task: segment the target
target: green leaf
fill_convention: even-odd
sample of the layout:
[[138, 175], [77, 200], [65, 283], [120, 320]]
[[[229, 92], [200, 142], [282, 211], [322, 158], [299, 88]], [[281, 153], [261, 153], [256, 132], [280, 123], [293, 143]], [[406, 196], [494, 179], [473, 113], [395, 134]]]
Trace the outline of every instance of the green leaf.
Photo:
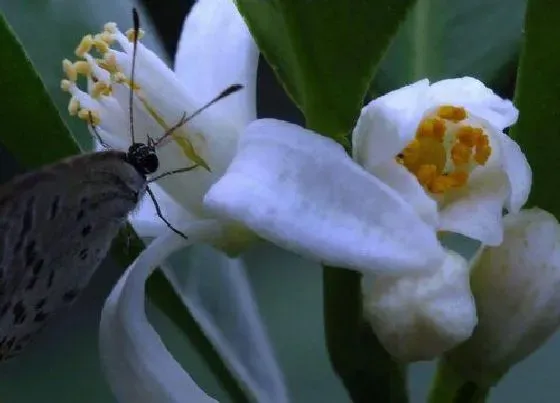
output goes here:
[[303, 112], [311, 128], [340, 142], [344, 140], [357, 118], [375, 69], [409, 7], [413, 4], [413, 0], [379, 0], [375, 1], [359, 0], [346, 1], [334, 0], [269, 0], [265, 1], [245, 0], [235, 0], [262, 52], [294, 101]]
[[6, 21], [3, 15], [0, 15], [0, 57], [3, 62], [0, 65], [0, 92], [5, 97], [0, 110], [0, 120], [3, 126], [0, 136], [0, 140], [3, 144], [21, 164], [29, 168], [34, 168], [67, 156], [78, 153], [79, 149], [53, 103], [43, 84], [13, 31]]
[[467, 75], [475, 77], [496, 88], [502, 88], [513, 82], [522, 30], [523, 18], [527, 0], [418, 0], [389, 49], [380, 67], [372, 89], [374, 94], [382, 94], [422, 78], [436, 80]]
[[406, 403], [408, 399], [406, 384], [405, 365], [398, 364], [383, 347], [374, 334], [371, 327], [364, 319], [361, 286], [362, 274], [343, 268], [323, 267], [325, 334], [331, 363], [343, 382], [353, 402]]
[[560, 218], [560, 176], [556, 173], [560, 172], [560, 159], [557, 154], [560, 147], [560, 82], [558, 75], [560, 68], [560, 47], [557, 40], [560, 36], [560, 2], [552, 0], [529, 0], [527, 10], [525, 25], [525, 41], [519, 68], [515, 102], [520, 112], [519, 120], [510, 133], [520, 145], [527, 157], [533, 172], [533, 183], [528, 205], [536, 205]]

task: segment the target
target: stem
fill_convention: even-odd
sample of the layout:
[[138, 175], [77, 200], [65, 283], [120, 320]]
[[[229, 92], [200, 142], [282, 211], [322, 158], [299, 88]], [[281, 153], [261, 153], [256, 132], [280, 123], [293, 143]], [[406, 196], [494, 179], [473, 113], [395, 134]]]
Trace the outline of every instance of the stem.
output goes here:
[[489, 387], [483, 387], [472, 381], [463, 378], [443, 359], [438, 362], [436, 374], [430, 392], [428, 402], [433, 403], [482, 403], [486, 401], [490, 391]]
[[371, 402], [390, 403], [408, 403], [405, 374], [403, 366], [394, 361], [381, 345], [373, 333], [369, 325], [363, 320], [362, 309], [361, 277], [359, 273], [344, 269], [329, 267], [324, 267], [323, 275], [324, 279], [324, 301], [325, 335], [331, 364], [343, 383], [354, 403], [367, 403]]

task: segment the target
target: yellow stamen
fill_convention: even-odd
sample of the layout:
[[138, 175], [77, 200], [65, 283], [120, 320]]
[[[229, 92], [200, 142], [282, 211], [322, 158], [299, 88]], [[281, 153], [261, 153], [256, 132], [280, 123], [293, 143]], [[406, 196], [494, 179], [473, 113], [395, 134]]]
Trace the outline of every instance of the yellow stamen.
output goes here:
[[465, 145], [460, 143], [456, 143], [451, 150], [451, 158], [455, 165], [463, 165], [469, 162], [472, 155], [472, 149]]
[[432, 182], [429, 187], [429, 190], [433, 193], [437, 194], [441, 194], [454, 187], [454, 180], [451, 176], [442, 175], [437, 177], [432, 181]]
[[99, 52], [102, 54], [106, 53], [109, 49], [109, 44], [105, 41], [103, 39], [102, 34], [96, 34], [93, 39], [93, 44], [97, 50]]
[[419, 183], [424, 186], [428, 186], [430, 184], [436, 179], [437, 175], [437, 166], [430, 164], [426, 164], [420, 166], [416, 173]]
[[90, 52], [93, 45], [93, 39], [92, 35], [87, 35], [82, 38], [82, 39], [75, 51], [75, 54], [80, 57], [81, 57], [85, 56], [83, 55]]
[[417, 130], [417, 137], [429, 137], [437, 139], [442, 140], [445, 133], [446, 127], [444, 121], [438, 118], [425, 118], [420, 124]]
[[69, 92], [73, 84], [70, 80], [64, 79], [62, 80], [61, 81], [60, 87], [63, 91], [68, 92]]
[[78, 99], [75, 97], [71, 97], [71, 98], [68, 105], [68, 111], [71, 116], [73, 116], [77, 115], [79, 110], [80, 106]]
[[74, 69], [78, 72], [77, 73], [81, 75], [88, 76], [91, 74], [91, 68], [89, 64], [85, 61], [78, 61], [73, 64]]
[[102, 95], [106, 96], [111, 94], [111, 86], [105, 82], [99, 81], [95, 83], [90, 91], [92, 97], [94, 98], [98, 98]]
[[68, 80], [73, 81], [71, 82], [76, 82], [78, 77], [78, 73], [74, 65], [70, 60], [66, 59], [64, 59], [62, 63], [63, 70]]
[[439, 107], [436, 113], [438, 117], [455, 122], [459, 122], [467, 118], [467, 113], [465, 109], [461, 107], [457, 107], [449, 105], [446, 105]]
[[483, 133], [482, 129], [478, 128], [475, 128], [471, 126], [466, 125], [458, 128], [456, 136], [459, 141], [466, 146], [472, 147], [476, 144], [477, 140]]
[[471, 172], [477, 166], [484, 165], [490, 157], [492, 151], [488, 137], [483, 128], [471, 126], [467, 121], [461, 122], [467, 118], [468, 114], [465, 108], [445, 105], [438, 108], [431, 114], [422, 119], [417, 128], [415, 138], [395, 157], [396, 161], [406, 167], [426, 190], [434, 194], [443, 194], [452, 189], [461, 187], [467, 184]]
[[78, 112], [78, 117], [83, 120], [84, 120], [93, 125], [98, 125], [100, 122], [100, 117], [98, 112], [84, 108]]
[[115, 34], [117, 31], [117, 24], [114, 22], [109, 22], [104, 25], [104, 31], [105, 31], [110, 34]]
[[[136, 32], [134, 29], [130, 29], [126, 31], [125, 35], [131, 43], [132, 42], [133, 42], [135, 38], [135, 34]], [[141, 28], [138, 32], [138, 36], [137, 40], [138, 40], [142, 39], [144, 35], [144, 32]]]

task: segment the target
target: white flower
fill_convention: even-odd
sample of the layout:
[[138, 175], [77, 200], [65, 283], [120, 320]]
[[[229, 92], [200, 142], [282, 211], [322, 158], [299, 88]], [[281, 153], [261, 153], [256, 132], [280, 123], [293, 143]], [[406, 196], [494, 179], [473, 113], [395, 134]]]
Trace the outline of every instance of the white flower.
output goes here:
[[505, 228], [504, 241], [499, 247], [487, 247], [481, 252], [478, 262], [474, 267], [471, 276], [471, 286], [475, 299], [479, 320], [472, 336], [464, 343], [446, 354], [446, 361], [463, 377], [484, 386], [491, 386], [496, 382], [514, 365], [529, 355], [542, 345], [560, 326], [560, 224], [552, 215], [540, 209], [535, 208], [508, 215], [504, 218]]
[[[324, 262], [376, 274], [378, 285], [368, 295], [372, 321], [388, 348], [404, 360], [433, 357], [469, 337], [476, 322], [474, 307], [467, 281], [467, 263], [445, 253], [432, 233], [409, 216], [410, 210], [397, 199], [405, 200], [434, 232], [438, 230], [459, 233], [489, 245], [500, 245], [503, 235], [502, 209], [517, 212], [526, 201], [531, 183], [531, 172], [525, 157], [515, 142], [501, 131], [517, 119], [517, 111], [510, 101], [501, 99], [477, 80], [466, 77], [429, 84], [428, 80], [423, 80], [376, 99], [363, 109], [353, 133], [353, 158], [361, 167], [349, 161], [343, 150], [326, 139], [318, 140], [315, 133], [292, 124], [270, 119], [255, 121], [248, 126], [239, 144], [239, 151], [225, 174], [205, 195], [205, 205], [219, 216], [240, 222], [263, 237], [299, 253], [317, 257]], [[420, 326], [424, 335], [407, 348], [390, 343], [391, 334], [410, 341]], [[413, 261], [422, 262], [425, 269], [407, 277], [412, 272], [396, 269]], [[388, 305], [394, 310], [393, 326], [376, 307]], [[447, 310], [443, 318], [437, 306], [444, 301], [456, 301], [456, 305]], [[299, 182], [289, 182], [282, 179], [291, 177], [299, 172]], [[399, 196], [395, 197], [384, 186], [391, 188]], [[399, 303], [410, 308], [399, 310]], [[431, 337], [431, 343], [419, 344]], [[401, 292], [405, 287], [411, 295]]]
[[[134, 142], [148, 143], [148, 136], [156, 140], [163, 136], [168, 129], [212, 99], [231, 84], [242, 83], [243, 89], [215, 104], [174, 131], [170, 140], [157, 149], [160, 166], [155, 176], [176, 169], [199, 166], [189, 172], [166, 176], [152, 185], [162, 208], [173, 223], [190, 222], [209, 218], [202, 204], [202, 198], [208, 189], [224, 172], [235, 154], [238, 139], [246, 125], [256, 118], [256, 75], [258, 51], [245, 25], [232, 3], [222, 0], [207, 0], [194, 7], [190, 17], [185, 22], [175, 61], [176, 72], [169, 69], [159, 57], [139, 42], [134, 81]], [[66, 59], [63, 64], [68, 80], [63, 80], [62, 87], [72, 95], [69, 105], [69, 112], [89, 122], [92, 117], [103, 142], [110, 147], [126, 151], [132, 142], [129, 120], [129, 101], [133, 46], [130, 40], [134, 34], [132, 30], [122, 33], [114, 23], [107, 23], [101, 33], [84, 37], [75, 52], [82, 60], [72, 63]], [[223, 222], [225, 238], [209, 240], [234, 254], [255, 237], [235, 224]], [[151, 200], [146, 198], [141, 210], [131, 221], [141, 235], [153, 235], [162, 231], [165, 226], [155, 215]], [[82, 75], [87, 76], [88, 92], [80, 90], [77, 80]], [[112, 49], [116, 43], [122, 50]]]
[[470, 336], [477, 321], [474, 299], [470, 293], [469, 278], [470, 268], [465, 259], [451, 251], [441, 267], [429, 274], [418, 276], [377, 276], [371, 285], [364, 284], [364, 313], [382, 344], [392, 356], [404, 362], [431, 360], [463, 341]]
[[[237, 141], [245, 125], [255, 117], [255, 92], [258, 51], [246, 27], [232, 2], [225, 0], [205, 0], [196, 4], [185, 23], [176, 59], [176, 72], [171, 71], [153, 52], [138, 44], [134, 85], [134, 141], [146, 143], [149, 136], [156, 140], [185, 115], [191, 113], [233, 83], [244, 84], [243, 90], [216, 104], [173, 133], [172, 140], [158, 149], [160, 168], [156, 175], [174, 169], [198, 165], [195, 170], [161, 179], [161, 188], [150, 184], [167, 219], [188, 236], [190, 243], [208, 243], [222, 247], [229, 252], [238, 252], [247, 241], [256, 237], [235, 223], [215, 220], [203, 210], [202, 200], [204, 193], [223, 173], [235, 154]], [[162, 221], [158, 219], [148, 198], [133, 219], [133, 224], [142, 236], [159, 236], [126, 272], [112, 292], [104, 307], [100, 328], [100, 353], [109, 384], [119, 402], [196, 402], [215, 401], [202, 392], [168, 351], [146, 318], [144, 283], [156, 266], [160, 266], [174, 289], [250, 396], [257, 401], [287, 402], [288, 398], [284, 382], [258, 314], [242, 263], [214, 251], [204, 258], [204, 265], [183, 261], [180, 274], [164, 261], [171, 253], [186, 246], [184, 240], [169, 232]], [[67, 77], [62, 87], [72, 94], [69, 111], [88, 121], [93, 119], [102, 141], [111, 147], [126, 150], [131, 143], [129, 127], [129, 90], [133, 48], [129, 38], [134, 32], [121, 33], [115, 24], [107, 24], [100, 34], [84, 37], [76, 52], [83, 60], [73, 63], [63, 62]], [[84, 74], [87, 78], [88, 92], [80, 90], [77, 79]], [[206, 284], [210, 277], [214, 280], [210, 287]], [[227, 321], [219, 313], [227, 311]], [[214, 299], [208, 299], [209, 288]], [[118, 44], [122, 51], [111, 48]]]
[[531, 171], [526, 159], [518, 145], [502, 131], [517, 120], [518, 112], [509, 100], [502, 99], [474, 78], [465, 77], [439, 81], [430, 85], [429, 80], [422, 80], [387, 94], [369, 103], [363, 110], [353, 134], [353, 156], [364, 168], [396, 190], [412, 204], [427, 222], [436, 225], [438, 230], [459, 233], [488, 245], [499, 245], [502, 240], [502, 211], [518, 212], [527, 199], [531, 184]]

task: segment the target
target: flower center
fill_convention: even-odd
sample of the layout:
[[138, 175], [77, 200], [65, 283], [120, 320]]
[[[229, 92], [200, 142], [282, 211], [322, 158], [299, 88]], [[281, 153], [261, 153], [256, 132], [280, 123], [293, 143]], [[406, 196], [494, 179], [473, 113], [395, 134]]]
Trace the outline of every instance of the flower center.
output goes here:
[[458, 188], [466, 184], [471, 173], [476, 167], [485, 165], [491, 154], [491, 149], [488, 135], [483, 128], [470, 121], [467, 111], [463, 108], [447, 105], [443, 105], [424, 117], [418, 126], [415, 137], [395, 159], [415, 175], [421, 185], [429, 192], [436, 195], [444, 193], [451, 189]]
[[[136, 80], [132, 81], [125, 71], [130, 69], [132, 62], [132, 50], [135, 32], [132, 28], [123, 34], [114, 23], [106, 23], [103, 31], [94, 35], [89, 34], [84, 36], [75, 50], [75, 54], [82, 59], [74, 62], [63, 60], [63, 67], [66, 77], [61, 83], [61, 88], [72, 95], [68, 105], [69, 114], [78, 117], [93, 125], [103, 125], [102, 118], [114, 118], [114, 113], [122, 113], [122, 110], [128, 110], [128, 96], [121, 108], [114, 108], [114, 102], [123, 102], [114, 95], [114, 85], [122, 85], [131, 88], [143, 111], [152, 117], [162, 129], [164, 133], [170, 130], [174, 125], [166, 123], [165, 119], [149, 101], [147, 95]], [[180, 148], [185, 156], [195, 163], [209, 170], [207, 163], [197, 153], [194, 146], [187, 136], [186, 128], [183, 126], [172, 131], [171, 137]], [[82, 91], [77, 84], [80, 76], [86, 77], [88, 83], [87, 92]], [[125, 52], [116, 51], [110, 47], [116, 42]], [[138, 40], [143, 37], [144, 33], [141, 29], [138, 33]], [[115, 119], [120, 122], [128, 122], [128, 119]], [[141, 51], [137, 55], [142, 62]], [[99, 113], [104, 109], [109, 113]], [[93, 53], [102, 57], [93, 57]], [[127, 130], [127, 126], [122, 129]]]

